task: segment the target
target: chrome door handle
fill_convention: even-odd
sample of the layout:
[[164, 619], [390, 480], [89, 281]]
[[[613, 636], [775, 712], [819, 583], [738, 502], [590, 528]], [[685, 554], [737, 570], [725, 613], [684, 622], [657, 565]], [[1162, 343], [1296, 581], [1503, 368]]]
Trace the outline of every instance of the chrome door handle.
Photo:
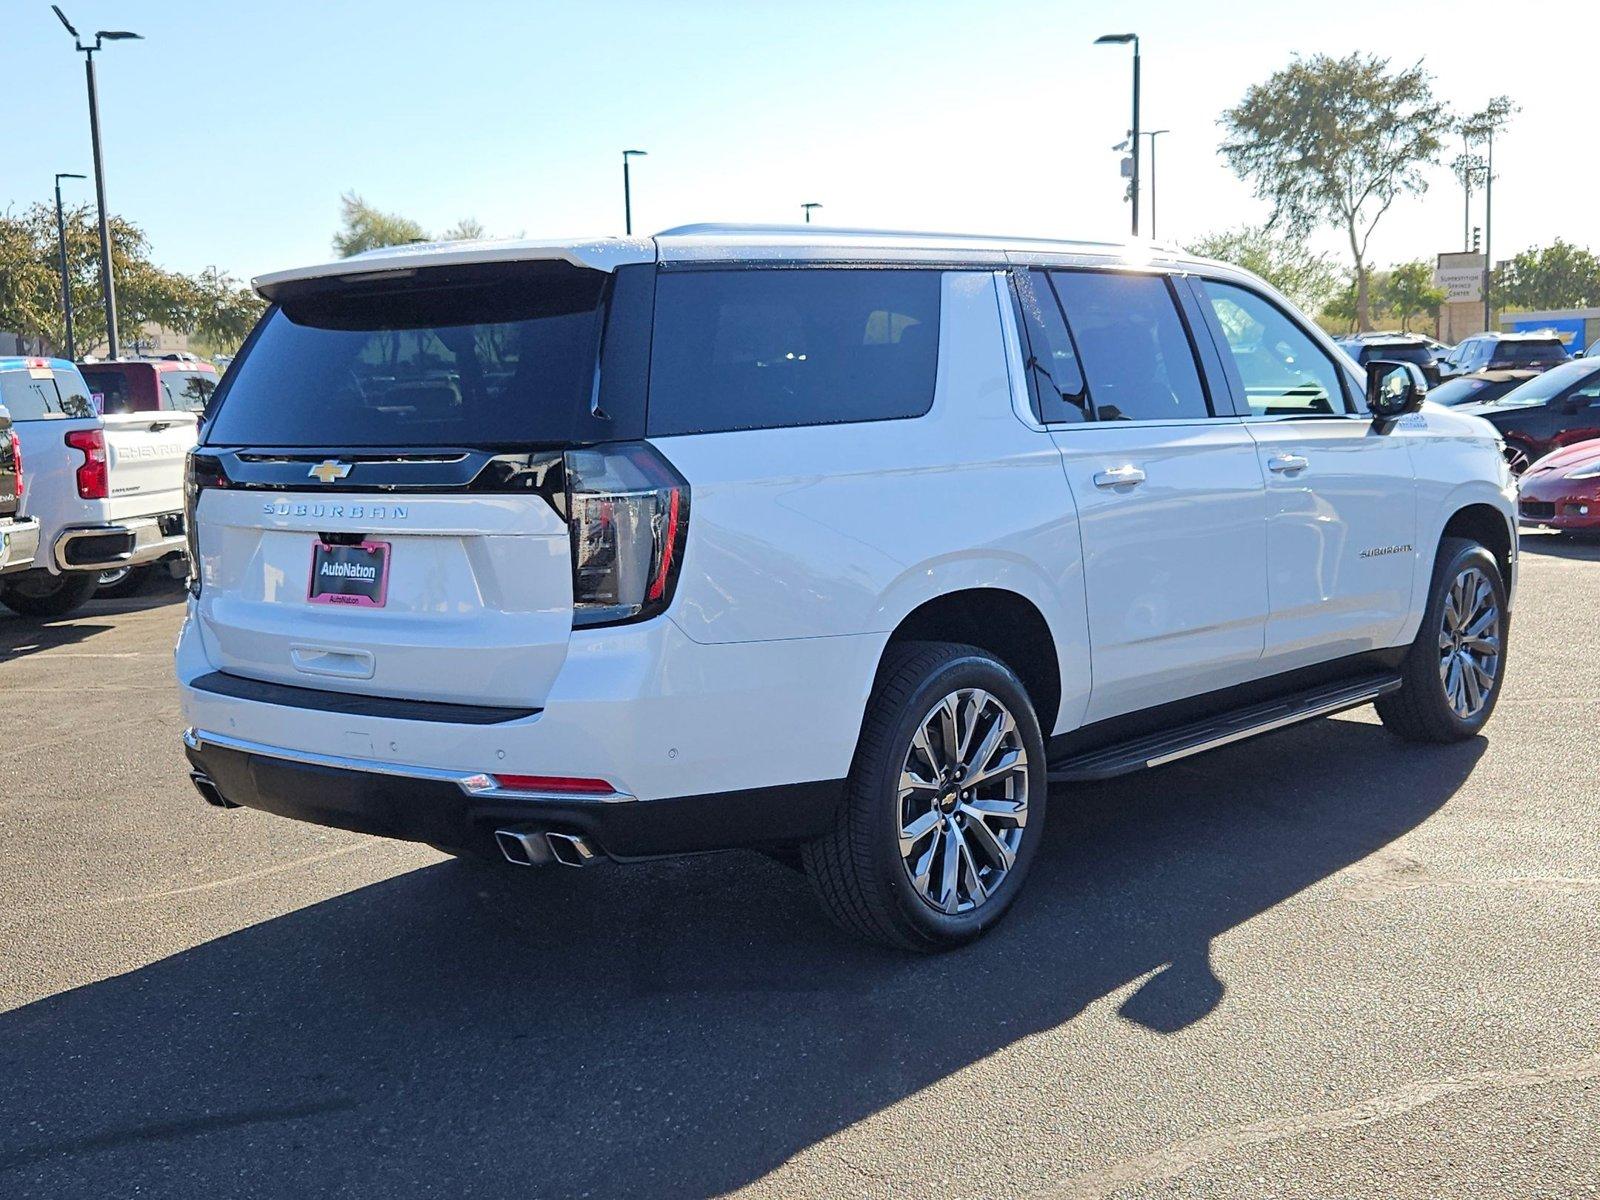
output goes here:
[[1303, 470], [1309, 466], [1309, 459], [1298, 455], [1289, 454], [1274, 456], [1268, 460], [1268, 469], [1277, 473], [1293, 473]]
[[1093, 477], [1094, 484], [1101, 488], [1112, 488], [1137, 485], [1146, 481], [1146, 473], [1140, 468], [1130, 464], [1104, 470], [1096, 473]]

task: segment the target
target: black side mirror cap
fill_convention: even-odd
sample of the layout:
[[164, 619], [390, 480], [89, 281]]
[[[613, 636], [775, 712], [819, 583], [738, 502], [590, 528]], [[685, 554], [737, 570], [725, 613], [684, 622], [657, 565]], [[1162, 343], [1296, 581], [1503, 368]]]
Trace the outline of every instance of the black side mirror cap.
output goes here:
[[1420, 410], [1423, 400], [1423, 393], [1416, 385], [1408, 364], [1396, 361], [1374, 360], [1366, 364], [1366, 405], [1374, 420], [1389, 421]]

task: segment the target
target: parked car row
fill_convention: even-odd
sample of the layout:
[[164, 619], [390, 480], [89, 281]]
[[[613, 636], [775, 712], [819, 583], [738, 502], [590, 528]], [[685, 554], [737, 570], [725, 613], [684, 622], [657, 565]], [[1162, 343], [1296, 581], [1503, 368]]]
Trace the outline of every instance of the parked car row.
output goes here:
[[[103, 582], [114, 589], [129, 590], [138, 571], [166, 560], [181, 571], [184, 557], [183, 470], [186, 453], [196, 442], [198, 415], [187, 407], [162, 405], [147, 409], [120, 403], [104, 412], [80, 367], [66, 360], [38, 357], [0, 357], [0, 513], [0, 603], [23, 616], [63, 616], [90, 599]], [[119, 381], [135, 377], [146, 364], [100, 363], [95, 369], [116, 368]]]

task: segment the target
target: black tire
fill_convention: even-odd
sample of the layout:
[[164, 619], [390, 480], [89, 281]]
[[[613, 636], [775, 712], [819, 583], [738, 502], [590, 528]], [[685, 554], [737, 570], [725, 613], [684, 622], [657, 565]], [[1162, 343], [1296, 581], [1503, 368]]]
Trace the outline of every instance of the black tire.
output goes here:
[[108, 576], [114, 576], [112, 582], [97, 582], [96, 599], [115, 599], [135, 595], [144, 590], [150, 581], [153, 569], [149, 564], [123, 568], [119, 571], [108, 571], [100, 573], [98, 580], [103, 581]]
[[[1402, 689], [1379, 699], [1374, 705], [1383, 724], [1396, 735], [1410, 741], [1436, 743], [1458, 742], [1478, 735], [1496, 706], [1504, 678], [1509, 617], [1505, 585], [1496, 559], [1483, 545], [1466, 538], [1446, 537], [1440, 544], [1430, 588], [1429, 600], [1417, 635], [1401, 666]], [[1463, 573], [1476, 569], [1488, 581], [1499, 616], [1496, 635], [1498, 647], [1492, 683], [1480, 708], [1469, 716], [1462, 716], [1450, 703], [1441, 669], [1441, 635], [1445, 628], [1445, 610], [1454, 583]]]
[[[804, 867], [825, 909], [839, 925], [860, 937], [896, 948], [924, 952], [952, 949], [979, 936], [1004, 916], [1022, 886], [1043, 835], [1047, 794], [1045, 748], [1031, 701], [1016, 674], [989, 653], [975, 647], [945, 643], [908, 643], [890, 651], [868, 704], [844, 800], [833, 830], [802, 848]], [[948, 811], [969, 795], [956, 784], [918, 790], [913, 800], [902, 801], [899, 781], [915, 736], [943, 699], [970, 689], [986, 692], [1011, 716], [1014, 728], [987, 757], [986, 764], [1002, 763], [1005, 755], [1019, 749], [1026, 756], [999, 785], [1010, 795], [1025, 781], [1025, 821], [1019, 825], [1000, 815], [1002, 837], [1017, 837], [1008, 868], [973, 831], [967, 807]], [[957, 891], [970, 885], [980, 870], [990, 871], [993, 887], [965, 911], [945, 912], [920, 894], [900, 850], [903, 803], [915, 805], [927, 801], [933, 842], [925, 843], [929, 863], [938, 852], [942, 879], [943, 851], [959, 843], [971, 857], [956, 852]], [[969, 715], [973, 757], [999, 713], [974, 702], [979, 711]], [[946, 834], [945, 822], [964, 823], [965, 834]], [[1001, 798], [978, 798], [972, 803], [1015, 803]], [[991, 710], [997, 714], [985, 726], [981, 722]]]
[[89, 571], [52, 575], [40, 568], [0, 579], [0, 603], [19, 615], [34, 618], [55, 618], [64, 616], [80, 607], [94, 595], [98, 585], [98, 573]]

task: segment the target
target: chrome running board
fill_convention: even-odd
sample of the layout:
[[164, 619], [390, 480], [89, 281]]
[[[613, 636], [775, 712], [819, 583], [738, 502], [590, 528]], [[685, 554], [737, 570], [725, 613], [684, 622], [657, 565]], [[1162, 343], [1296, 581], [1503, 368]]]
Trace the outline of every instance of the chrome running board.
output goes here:
[[1101, 780], [1158, 766], [1308, 720], [1330, 715], [1370, 702], [1401, 687], [1400, 675], [1389, 673], [1329, 684], [1281, 698], [1237, 709], [1206, 720], [1147, 735], [1050, 763], [1047, 776], [1051, 782], [1083, 782]]

